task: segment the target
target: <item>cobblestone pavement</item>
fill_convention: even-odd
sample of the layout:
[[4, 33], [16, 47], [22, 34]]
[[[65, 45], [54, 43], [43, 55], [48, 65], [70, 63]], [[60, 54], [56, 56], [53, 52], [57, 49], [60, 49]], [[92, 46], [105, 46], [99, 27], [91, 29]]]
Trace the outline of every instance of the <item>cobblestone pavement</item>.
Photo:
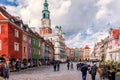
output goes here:
[[[81, 71], [77, 71], [76, 69], [76, 65], [74, 62], [74, 68], [75, 69], [71, 70], [68, 71], [66, 67], [66, 64], [61, 64], [60, 67], [60, 71], [56, 71], [56, 72], [53, 71], [53, 67], [51, 66], [42, 66], [34, 68], [23, 70], [19, 72], [12, 72], [10, 75], [10, 80], [82, 80], [81, 77]], [[91, 80], [91, 77], [88, 73], [87, 78], [87, 80]], [[99, 80], [99, 76], [97, 74], [96, 80]]]

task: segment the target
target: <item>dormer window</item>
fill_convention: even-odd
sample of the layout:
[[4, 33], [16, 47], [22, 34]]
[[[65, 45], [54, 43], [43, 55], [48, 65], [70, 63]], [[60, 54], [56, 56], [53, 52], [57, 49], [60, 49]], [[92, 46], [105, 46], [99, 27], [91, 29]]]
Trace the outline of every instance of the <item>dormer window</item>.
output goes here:
[[12, 22], [14, 22], [14, 19], [11, 19]]
[[43, 18], [46, 18], [46, 16], [47, 15], [43, 14]]
[[23, 24], [21, 22], [20, 25], [21, 29], [23, 26]]
[[27, 33], [29, 31], [27, 27], [26, 29]]

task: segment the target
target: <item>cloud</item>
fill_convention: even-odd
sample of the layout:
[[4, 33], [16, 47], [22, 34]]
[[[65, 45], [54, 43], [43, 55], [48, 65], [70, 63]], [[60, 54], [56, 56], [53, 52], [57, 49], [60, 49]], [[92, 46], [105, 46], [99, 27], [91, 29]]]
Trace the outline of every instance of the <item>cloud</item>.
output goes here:
[[97, 13], [96, 14], [96, 18], [97, 20], [105, 17], [105, 16], [108, 12], [107, 5], [111, 3], [113, 1], [111, 0], [99, 0], [97, 4], [97, 5], [99, 9]]
[[105, 6], [111, 3], [113, 1], [111, 0], [99, 0], [97, 4], [97, 6]]
[[14, 2], [16, 0], [6, 0], [9, 2]]
[[[86, 45], [90, 45], [88, 46], [93, 47], [95, 43], [95, 42], [99, 41], [108, 35], [108, 31], [110, 27], [114, 28], [119, 27], [120, 19], [120, 9], [119, 11], [120, 0], [48, 0], [49, 4], [50, 16], [52, 23], [51, 21], [52, 26], [50, 26], [54, 29], [55, 26], [58, 25], [62, 26], [63, 31], [66, 33], [66, 45], [72, 47], [83, 47]], [[40, 28], [41, 26], [41, 21], [43, 6], [43, 0], [16, 0], [13, 2], [17, 4], [17, 6], [11, 5], [4, 5], [8, 8], [7, 9], [12, 15], [19, 16], [21, 17], [24, 23], [30, 23], [31, 28], [32, 27], [36, 27], [38, 31], [39, 26]], [[12, 1], [14, 0], [10, 0]]]
[[[43, 0], [16, 0], [16, 4], [18, 4], [18, 6], [14, 6], [6, 5], [8, 11], [14, 15], [20, 16], [22, 19], [24, 23], [28, 23], [31, 22], [30, 25], [32, 27], [37, 27], [35, 28], [41, 27], [41, 21], [43, 6]], [[60, 18], [67, 13], [68, 13], [69, 9], [71, 5], [71, 0], [59, 0], [61, 1], [57, 0], [51, 0], [47, 2], [51, 3], [49, 5], [49, 9], [51, 13], [50, 13], [52, 21], [53, 22], [54, 20], [54, 23], [52, 23], [52, 28], [54, 28], [57, 23], [56, 21], [60, 19], [58, 18]], [[37, 23], [38, 22], [40, 23]]]
[[[91, 35], [89, 35], [89, 33], [87, 32], [87, 29], [85, 33], [87, 34], [85, 37], [87, 38], [83, 38], [84, 37], [84, 35], [82, 35], [82, 33], [79, 33], [76, 36], [74, 35], [74, 37], [72, 37], [72, 39], [71, 38], [69, 39], [66, 42], [68, 46], [73, 47], [75, 48], [79, 46], [80, 47], [84, 48], [85, 47], [85, 45], [89, 45], [90, 48], [91, 48], [91, 52], [93, 51], [93, 47], [94, 47], [94, 45], [96, 42], [100, 42], [102, 39], [105, 39], [109, 35], [108, 32], [105, 31], [97, 32], [97, 33], [91, 33]], [[88, 33], [88, 34], [87, 33]], [[74, 44], [73, 44], [74, 43]]]
[[90, 35], [94, 33], [93, 32], [91, 28], [88, 28], [86, 32], [88, 32], [86, 33]]
[[[49, 8], [51, 8], [51, 12], [52, 16], [58, 16], [60, 19], [61, 16], [66, 14], [66, 12], [67, 14], [69, 10], [71, 5], [71, 0], [51, 0], [52, 6]], [[56, 3], [57, 3], [57, 4], [56, 5]]]
[[107, 13], [108, 11], [106, 7], [101, 7], [99, 11], [97, 12], [96, 17], [97, 20], [104, 17]]

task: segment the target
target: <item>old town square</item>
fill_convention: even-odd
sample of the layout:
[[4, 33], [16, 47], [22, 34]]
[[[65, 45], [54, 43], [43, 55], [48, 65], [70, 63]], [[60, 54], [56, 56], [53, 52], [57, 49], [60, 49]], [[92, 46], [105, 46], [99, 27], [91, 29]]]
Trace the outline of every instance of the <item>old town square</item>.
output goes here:
[[119, 9], [120, 1], [116, 0], [76, 0], [0, 0], [0, 80], [120, 80], [120, 24], [120, 17], [120, 13]]

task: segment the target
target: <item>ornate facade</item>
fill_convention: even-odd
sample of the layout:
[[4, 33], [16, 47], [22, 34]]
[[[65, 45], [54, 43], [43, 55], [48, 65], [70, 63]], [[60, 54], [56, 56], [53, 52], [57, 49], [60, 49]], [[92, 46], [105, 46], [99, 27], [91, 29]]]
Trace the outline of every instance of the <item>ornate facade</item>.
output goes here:
[[50, 10], [49, 12], [48, 7], [49, 3], [48, 5], [47, 0], [45, 0], [44, 7], [44, 11], [43, 9], [42, 14], [41, 25], [39, 33], [41, 37], [42, 36], [45, 40], [48, 39], [54, 44], [54, 48], [55, 52], [54, 57], [55, 60], [65, 61], [66, 60], [65, 47], [65, 34], [66, 33], [62, 32], [62, 30], [61, 26], [56, 26], [55, 29], [55, 33], [52, 33], [51, 25], [50, 14]]

